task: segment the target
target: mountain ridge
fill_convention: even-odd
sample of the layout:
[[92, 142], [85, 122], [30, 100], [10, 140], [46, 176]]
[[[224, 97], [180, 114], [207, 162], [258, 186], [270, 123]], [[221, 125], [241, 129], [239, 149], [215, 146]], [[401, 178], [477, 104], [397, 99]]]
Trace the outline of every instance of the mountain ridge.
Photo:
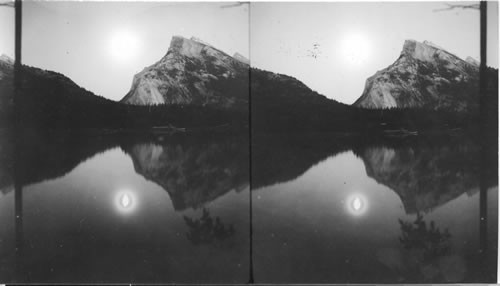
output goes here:
[[187, 39], [181, 36], [173, 36], [168, 51], [159, 61], [145, 68], [134, 77], [130, 90], [120, 102], [128, 104], [139, 105], [174, 104], [210, 105], [227, 108], [241, 108], [248, 103], [248, 74], [249, 66], [240, 59], [234, 58], [226, 53], [196, 38]]
[[372, 76], [367, 79], [363, 93], [353, 104], [353, 106], [372, 109], [387, 108], [405, 108], [424, 107], [434, 109], [446, 108], [457, 111], [463, 111], [477, 105], [476, 101], [478, 90], [479, 69], [477, 63], [471, 58], [466, 61], [428, 41], [421, 43], [414, 40], [406, 40], [400, 55], [397, 60], [386, 68], [378, 71]]

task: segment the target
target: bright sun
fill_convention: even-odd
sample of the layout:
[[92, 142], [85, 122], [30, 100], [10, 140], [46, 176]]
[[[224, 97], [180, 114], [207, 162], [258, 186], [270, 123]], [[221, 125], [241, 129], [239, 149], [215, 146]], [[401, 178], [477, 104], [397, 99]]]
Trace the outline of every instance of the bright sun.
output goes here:
[[341, 43], [342, 56], [349, 65], [354, 66], [358, 66], [364, 64], [369, 58], [371, 54], [371, 49], [369, 40], [364, 35], [358, 34], [352, 34], [344, 37]]
[[109, 51], [111, 55], [114, 59], [118, 61], [123, 62], [130, 60], [136, 56], [138, 52], [139, 44], [138, 38], [132, 33], [128, 31], [118, 31], [113, 34], [110, 39], [109, 47]]

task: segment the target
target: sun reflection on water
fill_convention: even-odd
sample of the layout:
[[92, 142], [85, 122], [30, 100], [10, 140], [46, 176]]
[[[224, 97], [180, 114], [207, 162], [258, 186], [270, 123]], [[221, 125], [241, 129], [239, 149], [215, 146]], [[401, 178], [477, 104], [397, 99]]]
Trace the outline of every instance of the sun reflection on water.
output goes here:
[[362, 207], [362, 202], [360, 198], [358, 197], [357, 197], [353, 200], [352, 205], [352, 206], [355, 211], [359, 211]]
[[368, 201], [364, 195], [356, 193], [358, 194], [353, 194], [348, 197], [346, 201], [346, 209], [347, 213], [353, 216], [361, 216], [365, 214], [367, 212], [368, 208]]
[[125, 208], [129, 208], [127, 207], [131, 206], [131, 200], [128, 194], [123, 194], [120, 201], [122, 207]]
[[127, 214], [127, 215], [132, 213], [136, 210], [137, 206], [137, 199], [135, 195], [132, 191], [128, 190], [121, 190], [116, 193], [114, 199], [114, 207], [116, 211], [120, 214]]

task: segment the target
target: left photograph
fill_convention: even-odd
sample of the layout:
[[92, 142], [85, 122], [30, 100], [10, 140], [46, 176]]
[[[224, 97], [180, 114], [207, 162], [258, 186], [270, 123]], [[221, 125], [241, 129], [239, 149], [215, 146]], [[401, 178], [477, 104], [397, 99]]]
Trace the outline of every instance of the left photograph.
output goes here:
[[0, 101], [0, 223], [3, 227], [0, 237], [0, 282], [12, 283], [247, 283], [250, 275], [249, 125], [249, 35], [248, 4], [232, 3], [88, 2], [24, 2], [22, 6], [21, 66], [14, 66], [15, 12], [13, 1], [0, 6], [1, 20]]

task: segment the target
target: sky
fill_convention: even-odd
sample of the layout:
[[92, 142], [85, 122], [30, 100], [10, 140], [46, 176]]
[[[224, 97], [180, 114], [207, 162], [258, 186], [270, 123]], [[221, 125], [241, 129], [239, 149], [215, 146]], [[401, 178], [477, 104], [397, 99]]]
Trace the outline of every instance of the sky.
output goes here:
[[[153, 64], [166, 54], [172, 36], [196, 37], [232, 55], [236, 52], [250, 58], [252, 66], [296, 77], [314, 90], [330, 98], [349, 104], [353, 103], [362, 93], [367, 78], [391, 64], [399, 57], [405, 39], [429, 40], [462, 58], [470, 56], [479, 60], [479, 11], [471, 9], [435, 10], [446, 8], [444, 2], [399, 2], [273, 3], [256, 3], [237, 5], [229, 3], [89, 2], [24, 1], [23, 6], [23, 63], [29, 65], [63, 73], [81, 86], [99, 95], [118, 101], [129, 91], [134, 75], [145, 67]], [[14, 14], [12, 8], [0, 7], [0, 52], [13, 57]], [[489, 9], [489, 26], [488, 41], [492, 47], [488, 55], [488, 65], [498, 68], [498, 3], [488, 2], [497, 9]]]
[[[15, 48], [15, 44], [14, 40], [15, 32], [15, 17], [14, 8], [5, 6], [0, 6], [0, 54], [4, 54], [8, 56], [14, 60]], [[6, 1], [0, 1], [0, 3], [6, 3]]]
[[487, 4], [488, 5], [487, 12], [487, 65], [497, 68], [499, 67], [499, 6], [499, 2], [495, 1], [488, 1]]
[[[366, 79], [394, 62], [399, 57], [405, 39], [413, 39], [420, 42], [429, 41], [464, 59], [469, 56], [479, 60], [480, 49], [479, 44], [480, 29], [479, 22], [479, 10], [459, 9], [448, 11], [433, 11], [447, 7], [444, 3], [434, 2], [410, 2], [360, 3], [337, 2], [339, 3], [253, 3], [251, 7], [251, 61], [253, 66], [263, 69], [292, 76], [300, 80], [314, 90], [328, 97], [350, 105], [361, 95], [365, 86]], [[490, 65], [498, 67], [498, 55], [495, 60], [489, 61]]]
[[248, 5], [236, 5], [229, 3], [186, 3], [134, 2], [109, 3], [87, 2], [44, 2], [24, 1], [23, 8], [22, 59], [24, 64], [58, 72], [67, 76], [81, 86], [99, 95], [115, 100], [121, 100], [131, 87], [133, 76], [144, 68], [153, 64], [162, 58], [167, 52], [172, 36], [179, 35], [187, 38], [196, 37], [231, 55], [237, 52], [248, 58], [249, 54], [249, 32]]

